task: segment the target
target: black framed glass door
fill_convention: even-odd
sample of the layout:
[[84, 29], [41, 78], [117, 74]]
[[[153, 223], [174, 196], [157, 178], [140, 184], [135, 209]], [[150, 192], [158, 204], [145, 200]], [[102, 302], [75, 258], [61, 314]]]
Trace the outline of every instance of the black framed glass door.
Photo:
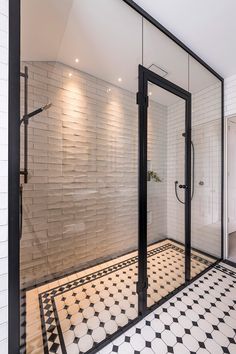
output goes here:
[[137, 95], [137, 102], [139, 106], [139, 278], [138, 282], [139, 304], [139, 313], [144, 314], [148, 308], [152, 308], [163, 299], [190, 280], [191, 258], [191, 94], [162, 77], [139, 65], [139, 91]]

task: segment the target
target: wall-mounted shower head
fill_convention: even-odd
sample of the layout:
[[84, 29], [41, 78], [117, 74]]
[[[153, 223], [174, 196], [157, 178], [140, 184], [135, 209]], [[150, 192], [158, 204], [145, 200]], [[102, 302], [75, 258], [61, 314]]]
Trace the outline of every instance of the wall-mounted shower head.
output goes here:
[[186, 133], [182, 133], [182, 137], [186, 137]]
[[29, 120], [31, 118], [40, 113], [49, 109], [52, 105], [52, 103], [50, 103], [46, 104], [47, 105], [41, 107], [26, 115], [21, 119], [20, 124], [23, 122], [25, 122]]

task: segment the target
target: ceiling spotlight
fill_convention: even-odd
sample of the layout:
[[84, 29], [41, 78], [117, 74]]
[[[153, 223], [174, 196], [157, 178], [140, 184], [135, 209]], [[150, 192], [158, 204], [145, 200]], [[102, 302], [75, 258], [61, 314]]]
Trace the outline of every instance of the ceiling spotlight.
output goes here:
[[149, 96], [152, 96], [152, 92], [149, 92]]
[[76, 63], [79, 63], [79, 59], [77, 57], [75, 60]]
[[68, 76], [71, 77], [72, 77], [72, 73], [69, 73]]
[[111, 88], [108, 88], [107, 91], [108, 93], [111, 92]]
[[122, 82], [122, 78], [120, 76], [118, 79], [118, 82]]

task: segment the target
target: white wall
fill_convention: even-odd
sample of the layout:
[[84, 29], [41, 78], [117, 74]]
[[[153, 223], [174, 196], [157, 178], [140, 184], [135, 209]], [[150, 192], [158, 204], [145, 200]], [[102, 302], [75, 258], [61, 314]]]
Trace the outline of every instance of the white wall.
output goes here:
[[8, 175], [8, 103], [8, 29], [8, 0], [1, 0], [0, 3], [0, 353], [5, 354], [8, 352], [7, 345], [7, 320], [8, 322], [7, 307], [8, 259], [7, 260], [8, 248], [8, 229], [7, 222], [8, 218], [7, 207], [8, 207], [7, 200], [7, 193], [8, 185], [7, 181]]

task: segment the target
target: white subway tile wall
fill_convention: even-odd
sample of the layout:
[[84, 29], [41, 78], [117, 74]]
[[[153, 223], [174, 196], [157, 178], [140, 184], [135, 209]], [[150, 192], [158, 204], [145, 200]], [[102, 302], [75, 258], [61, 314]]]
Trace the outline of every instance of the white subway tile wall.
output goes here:
[[157, 182], [151, 179], [147, 185], [147, 200], [148, 218], [147, 241], [149, 245], [156, 241], [166, 238], [167, 232], [167, 203], [166, 199], [167, 183], [167, 106], [158, 104], [152, 100], [149, 100], [148, 115], [148, 150], [147, 154], [148, 164], [148, 170], [154, 171], [157, 174], [161, 181]]
[[7, 199], [8, 185], [8, 0], [1, 0], [0, 3], [0, 353], [7, 354], [8, 350], [7, 330], [8, 314], [7, 308], [8, 304], [8, 203]]
[[225, 79], [225, 116], [234, 115], [236, 114], [236, 74]]
[[193, 96], [193, 117], [192, 138], [195, 148], [195, 194], [192, 203], [192, 246], [197, 248], [210, 254], [217, 257], [221, 257], [221, 83], [217, 83], [202, 91]]
[[[180, 101], [168, 107], [167, 140], [167, 212], [167, 232], [168, 236], [180, 242], [184, 243], [184, 229], [185, 225], [184, 210], [184, 205], [178, 201], [175, 195], [175, 181], [178, 181], [179, 185], [184, 184], [185, 161], [184, 163], [185, 150], [184, 145], [185, 141], [182, 135], [185, 130], [185, 102], [181, 99]], [[180, 200], [184, 202], [184, 192], [177, 187], [177, 192]]]
[[[221, 166], [221, 88], [219, 83], [192, 95], [192, 140], [194, 144], [195, 152], [195, 174], [194, 178], [195, 186], [195, 191], [192, 203], [192, 246], [200, 250], [220, 258], [221, 242]], [[184, 206], [178, 202], [174, 195], [174, 180], [184, 183], [184, 139], [181, 134], [184, 130], [184, 108], [180, 102], [168, 108], [168, 143], [167, 162], [168, 166], [167, 189], [167, 214], [168, 236], [184, 243]], [[183, 192], [179, 191], [180, 198], [183, 200]]]

